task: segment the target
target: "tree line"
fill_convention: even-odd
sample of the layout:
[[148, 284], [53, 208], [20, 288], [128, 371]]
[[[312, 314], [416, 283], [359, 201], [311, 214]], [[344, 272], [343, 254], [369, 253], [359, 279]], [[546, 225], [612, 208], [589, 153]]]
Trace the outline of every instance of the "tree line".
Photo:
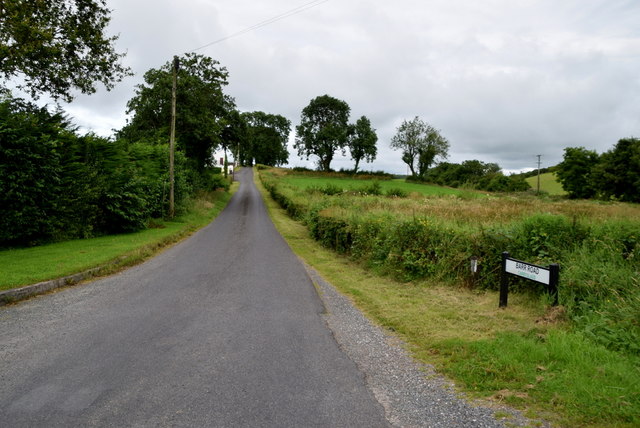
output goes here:
[[570, 198], [594, 198], [608, 200], [618, 200], [628, 202], [640, 202], [640, 139], [634, 138], [623, 138], [613, 148], [601, 154], [583, 147], [573, 147], [565, 148], [563, 160], [556, 168], [557, 177]]

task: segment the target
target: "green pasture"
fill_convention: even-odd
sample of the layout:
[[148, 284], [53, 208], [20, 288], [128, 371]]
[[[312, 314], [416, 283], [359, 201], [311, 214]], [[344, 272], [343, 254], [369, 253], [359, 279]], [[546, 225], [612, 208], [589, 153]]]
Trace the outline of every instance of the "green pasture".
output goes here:
[[[560, 182], [557, 179], [555, 173], [545, 173], [540, 175], [540, 190], [550, 195], [566, 195], [566, 193], [563, 189]], [[526, 180], [533, 190], [537, 190], [538, 177], [534, 176], [526, 179]]]
[[356, 191], [375, 182], [379, 183], [383, 194], [391, 190], [399, 189], [408, 194], [415, 193], [427, 196], [459, 195], [463, 193], [463, 190], [425, 184], [407, 182], [403, 179], [383, 180], [367, 180], [352, 178], [322, 177], [304, 176], [291, 174], [283, 177], [282, 180], [286, 183], [304, 189], [331, 186], [336, 186], [346, 191]]

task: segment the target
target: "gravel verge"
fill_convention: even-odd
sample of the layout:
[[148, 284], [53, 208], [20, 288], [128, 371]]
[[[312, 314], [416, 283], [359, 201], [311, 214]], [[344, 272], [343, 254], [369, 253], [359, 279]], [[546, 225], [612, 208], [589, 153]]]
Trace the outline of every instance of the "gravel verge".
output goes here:
[[[326, 307], [326, 321], [340, 347], [357, 365], [366, 378], [367, 385], [384, 408], [387, 418], [392, 425], [400, 427], [498, 427], [548, 426], [543, 422], [529, 420], [513, 409], [498, 405], [490, 407], [476, 403], [472, 403], [454, 390], [454, 385], [435, 371], [433, 367], [416, 361], [410, 356], [401, 340], [371, 323], [349, 300], [321, 277], [316, 270], [304, 264]], [[498, 410], [501, 415], [508, 414], [507, 418], [496, 419], [495, 414]]]

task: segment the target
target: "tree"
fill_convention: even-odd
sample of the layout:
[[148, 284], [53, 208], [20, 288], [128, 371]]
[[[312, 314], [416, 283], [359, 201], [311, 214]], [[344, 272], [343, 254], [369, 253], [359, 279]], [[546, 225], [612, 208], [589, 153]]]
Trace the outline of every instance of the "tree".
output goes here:
[[24, 82], [17, 87], [27, 90], [34, 99], [47, 92], [55, 99], [62, 99], [69, 102], [73, 99], [72, 90], [78, 90], [83, 93], [91, 94], [96, 91], [95, 81], [103, 83], [108, 90], [125, 77], [132, 74], [129, 68], [122, 65], [120, 61], [125, 54], [115, 53], [114, 44], [118, 37], [107, 37], [104, 32], [110, 20], [109, 11], [106, 6], [106, 0], [62, 0], [30, 1], [10, 0], [0, 2], [0, 75], [3, 80], [12, 80], [16, 77]]
[[225, 150], [225, 155], [227, 149], [231, 150], [234, 160], [241, 165], [245, 165], [244, 159], [247, 155], [248, 135], [247, 125], [241, 114], [238, 110], [234, 109], [227, 112], [224, 128], [222, 132], [222, 146]]
[[291, 131], [291, 121], [280, 115], [269, 114], [258, 111], [257, 112], [243, 113], [242, 116], [247, 124], [248, 142], [248, 157], [249, 163], [253, 163], [274, 166], [283, 165], [287, 163], [289, 153], [287, 147], [288, 138]]
[[456, 164], [445, 162], [441, 162], [435, 167], [430, 169], [428, 173], [424, 178], [429, 181], [442, 185], [454, 187], [458, 187], [465, 184], [480, 187], [480, 183], [487, 184], [501, 170], [498, 164], [494, 163], [485, 163], [478, 160], [467, 160], [460, 164]]
[[614, 148], [606, 152], [601, 155], [599, 164], [594, 168], [593, 177], [593, 182], [600, 196], [606, 198], [616, 198], [622, 201], [631, 202], [640, 202], [640, 139], [632, 138], [626, 138], [618, 141]]
[[[198, 54], [189, 53], [178, 60], [180, 64], [177, 81], [177, 103], [176, 136], [177, 146], [185, 151], [186, 156], [191, 159], [196, 169], [201, 170], [212, 163], [212, 153], [222, 144], [222, 133], [226, 124], [225, 119], [235, 107], [233, 99], [223, 93], [222, 87], [227, 85], [228, 71], [215, 60]], [[127, 113], [134, 114], [126, 126], [118, 133], [119, 137], [134, 141], [141, 139], [164, 142], [168, 139], [171, 113], [172, 68], [174, 61], [170, 61], [160, 68], [147, 71], [144, 76], [145, 84], [138, 85], [135, 96], [127, 104]]]
[[358, 170], [359, 162], [364, 159], [367, 162], [372, 162], [375, 158], [377, 154], [377, 150], [376, 143], [378, 139], [375, 129], [371, 129], [371, 122], [366, 116], [362, 116], [351, 128], [351, 132], [349, 133], [348, 144], [352, 158], [355, 162], [354, 171], [354, 175]]
[[593, 179], [593, 175], [594, 167], [599, 163], [600, 159], [599, 155], [594, 151], [581, 147], [569, 147], [564, 150], [563, 161], [557, 167], [556, 174], [563, 188], [568, 194], [569, 198], [590, 198], [596, 195], [596, 188]]
[[[448, 155], [449, 143], [445, 138], [440, 135], [440, 132], [416, 116], [413, 120], [409, 121], [406, 120], [398, 127], [396, 135], [392, 138], [391, 148], [402, 150], [402, 160], [409, 166], [412, 176], [423, 178], [429, 168], [435, 161], [438, 158], [446, 159]], [[418, 170], [416, 175], [416, 161]]]
[[306, 155], [307, 160], [311, 155], [319, 156], [318, 165], [320, 170], [329, 172], [331, 162], [337, 149], [344, 150], [348, 138], [349, 130], [348, 119], [349, 121], [350, 108], [346, 102], [327, 95], [317, 97], [310, 101], [309, 105], [302, 110], [301, 123], [296, 128], [297, 134], [294, 146], [298, 151], [299, 156]]

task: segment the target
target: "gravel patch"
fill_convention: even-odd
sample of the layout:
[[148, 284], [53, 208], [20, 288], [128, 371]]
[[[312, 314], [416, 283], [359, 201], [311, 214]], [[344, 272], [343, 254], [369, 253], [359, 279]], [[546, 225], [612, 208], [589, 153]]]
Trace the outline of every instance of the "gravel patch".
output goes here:
[[[452, 383], [437, 373], [432, 366], [417, 362], [410, 356], [401, 340], [371, 323], [349, 300], [326, 281], [312, 268], [305, 264], [310, 277], [316, 286], [327, 310], [326, 321], [340, 347], [357, 365], [366, 378], [367, 384], [380, 404], [384, 407], [387, 419], [393, 426], [404, 427], [466, 427], [547, 426], [544, 422], [528, 420], [515, 410], [497, 405], [490, 408], [477, 403], [473, 404], [455, 391]], [[499, 421], [494, 415], [497, 411], [510, 416]]]

